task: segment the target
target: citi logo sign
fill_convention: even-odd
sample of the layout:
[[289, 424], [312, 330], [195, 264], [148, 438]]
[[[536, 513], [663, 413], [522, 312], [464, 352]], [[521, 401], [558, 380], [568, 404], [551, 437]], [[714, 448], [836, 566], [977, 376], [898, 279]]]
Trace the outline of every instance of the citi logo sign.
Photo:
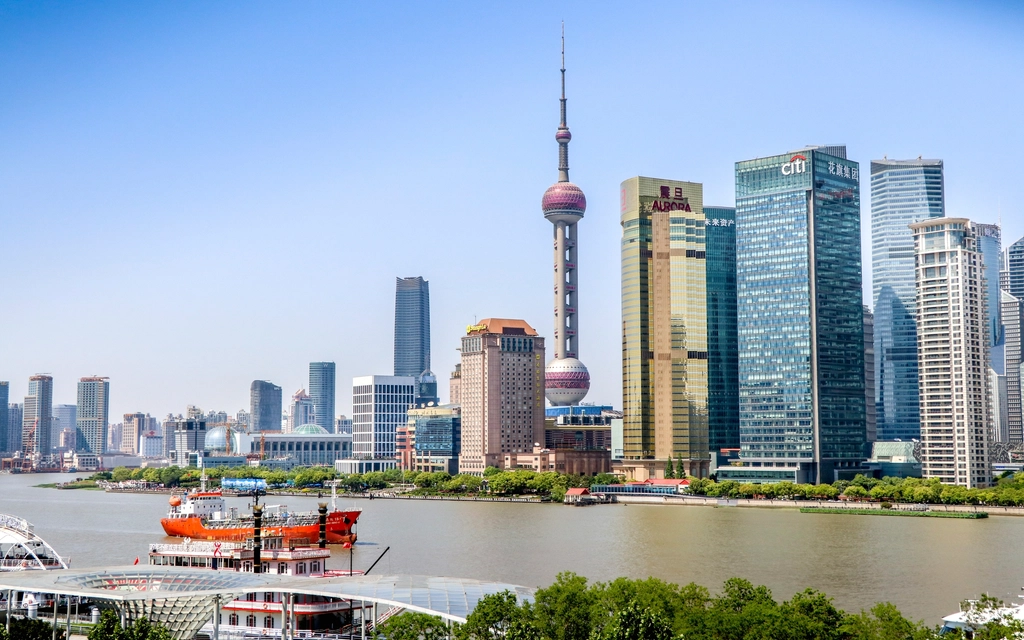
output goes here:
[[803, 155], [797, 154], [792, 157], [789, 162], [782, 165], [781, 169], [782, 175], [789, 176], [796, 174], [805, 173], [807, 166], [807, 158]]

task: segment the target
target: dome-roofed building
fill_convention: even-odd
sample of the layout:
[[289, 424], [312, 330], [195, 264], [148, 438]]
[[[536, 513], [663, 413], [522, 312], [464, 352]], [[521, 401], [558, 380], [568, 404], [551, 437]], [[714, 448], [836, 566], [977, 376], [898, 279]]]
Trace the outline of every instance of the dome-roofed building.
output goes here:
[[294, 435], [316, 435], [329, 434], [330, 432], [318, 425], [309, 423], [296, 426], [292, 433]]
[[[217, 426], [208, 430], [205, 437], [204, 450], [208, 452], [227, 452], [227, 428], [224, 426]], [[231, 429], [231, 445], [230, 452], [236, 454], [243, 454], [249, 451], [252, 437], [239, 427]]]

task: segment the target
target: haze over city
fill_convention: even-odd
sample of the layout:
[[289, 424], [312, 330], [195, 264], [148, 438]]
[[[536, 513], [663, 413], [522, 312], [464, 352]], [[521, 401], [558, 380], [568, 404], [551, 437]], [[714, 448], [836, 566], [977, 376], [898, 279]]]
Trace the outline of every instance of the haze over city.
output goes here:
[[[93, 374], [111, 377], [111, 414], [182, 412], [187, 404], [232, 412], [248, 407], [252, 379], [273, 380], [288, 394], [305, 385], [309, 361], [337, 362], [338, 413], [349, 412], [351, 377], [392, 371], [394, 277], [421, 275], [431, 282], [433, 368], [444, 388], [466, 326], [483, 317], [524, 318], [544, 336], [551, 336], [551, 227], [540, 211], [540, 195], [556, 179], [560, 26], [565, 21], [572, 178], [589, 197], [581, 232], [581, 356], [591, 371], [589, 402], [621, 406], [619, 183], [637, 174], [704, 183], [705, 204], [734, 204], [734, 162], [813, 144], [843, 144], [865, 172], [872, 158], [937, 158], [945, 161], [946, 214], [1002, 225], [1004, 247], [1024, 235], [1024, 210], [1015, 195], [1020, 169], [1024, 10], [1010, 3], [794, 4], [663, 3], [633, 7], [572, 3], [496, 6], [465, 3], [434, 6], [263, 5], [0, 4], [0, 73], [7, 87], [0, 99], [0, 264], [5, 302], [0, 319], [0, 377], [11, 381], [11, 400], [25, 396], [28, 376], [41, 371], [54, 375], [54, 403], [74, 402], [77, 379]], [[870, 299], [870, 188], [861, 180], [864, 285]]]

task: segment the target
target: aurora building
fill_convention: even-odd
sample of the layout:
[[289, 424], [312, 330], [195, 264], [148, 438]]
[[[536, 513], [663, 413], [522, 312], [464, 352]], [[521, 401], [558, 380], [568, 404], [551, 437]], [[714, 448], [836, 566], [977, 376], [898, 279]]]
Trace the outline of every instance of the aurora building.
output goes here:
[[736, 163], [736, 219], [740, 466], [719, 467], [718, 478], [757, 482], [784, 481], [826, 483], [853, 476], [865, 457], [866, 430], [863, 320], [860, 239], [859, 165], [847, 159], [845, 146], [819, 147]]
[[661, 477], [668, 459], [681, 460], [686, 474], [706, 478], [710, 465], [708, 370], [709, 365], [705, 219], [702, 184], [635, 176], [621, 184], [623, 369], [623, 470], [633, 478]]

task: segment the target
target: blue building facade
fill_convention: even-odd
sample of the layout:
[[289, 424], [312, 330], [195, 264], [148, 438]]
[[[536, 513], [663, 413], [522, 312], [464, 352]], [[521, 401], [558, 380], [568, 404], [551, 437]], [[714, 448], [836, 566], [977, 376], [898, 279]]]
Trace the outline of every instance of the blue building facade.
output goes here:
[[706, 293], [708, 345], [708, 414], [709, 448], [712, 452], [739, 447], [739, 403], [736, 270], [736, 209], [731, 207], [705, 206]]
[[878, 440], [908, 440], [920, 437], [918, 378], [914, 247], [910, 224], [927, 219], [945, 216], [943, 162], [939, 160], [884, 160], [871, 162], [872, 273], [873, 277], [875, 394]]
[[314, 409], [314, 423], [330, 433], [334, 433], [336, 384], [335, 376], [336, 366], [334, 362], [310, 362], [309, 367], [309, 393]]
[[430, 369], [430, 320], [429, 283], [421, 277], [396, 278], [395, 328], [394, 337], [394, 376], [419, 376]]
[[854, 474], [866, 457], [865, 390], [861, 280], [859, 165], [845, 158], [845, 147], [813, 147], [790, 153], [736, 163], [736, 192], [737, 315], [739, 392], [739, 430], [741, 467], [719, 467], [719, 479], [729, 479], [734, 471], [746, 481], [830, 482]]

